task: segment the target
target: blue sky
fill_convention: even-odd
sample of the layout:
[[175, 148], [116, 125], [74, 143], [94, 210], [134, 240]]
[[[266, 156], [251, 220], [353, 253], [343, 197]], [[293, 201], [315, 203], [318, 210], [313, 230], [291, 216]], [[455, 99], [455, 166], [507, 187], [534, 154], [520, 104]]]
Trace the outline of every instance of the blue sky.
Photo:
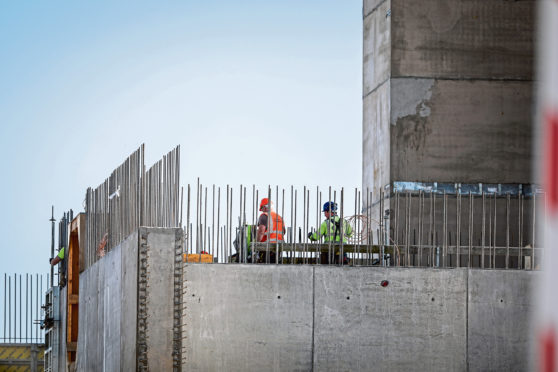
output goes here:
[[[64, 210], [82, 211], [86, 187], [99, 185], [122, 161], [142, 143], [146, 143], [146, 166], [150, 165], [180, 143], [182, 156], [181, 181], [184, 186], [200, 177], [205, 184], [308, 185], [357, 187], [361, 184], [362, 72], [362, 2], [353, 0], [307, 1], [254, 1], [110, 2], [3, 2], [0, 6], [0, 153], [3, 173], [0, 192], [3, 210], [0, 226], [3, 247], [0, 273], [47, 273], [50, 248], [50, 206], [54, 204], [57, 221]], [[264, 155], [270, 137], [274, 149], [280, 150], [283, 161], [279, 169], [271, 169]], [[247, 162], [260, 171], [246, 172]]]

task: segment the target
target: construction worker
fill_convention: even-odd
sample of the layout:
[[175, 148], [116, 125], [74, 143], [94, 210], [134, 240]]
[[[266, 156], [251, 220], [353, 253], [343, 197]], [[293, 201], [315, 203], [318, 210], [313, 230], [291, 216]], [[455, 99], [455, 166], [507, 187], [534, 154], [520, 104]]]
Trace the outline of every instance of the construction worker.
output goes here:
[[[273, 207], [273, 203], [266, 198], [263, 198], [260, 203], [259, 209], [262, 213], [258, 220], [256, 239], [257, 242], [282, 243], [284, 240], [285, 227], [281, 216], [274, 212]], [[275, 262], [275, 252], [271, 252], [270, 248], [270, 262]], [[266, 258], [265, 254], [263, 258]], [[266, 260], [263, 262], [267, 262], [267, 258]]]
[[49, 260], [49, 264], [50, 262], [51, 266], [54, 266], [64, 259], [65, 249], [63, 246], [62, 249], [59, 250], [58, 255], [53, 258], [50, 258]]
[[[341, 241], [341, 235], [343, 235], [343, 243], [347, 243], [347, 238], [354, 234], [351, 225], [340, 218], [337, 214], [338, 207], [336, 202], [327, 201], [323, 206], [323, 212], [326, 218], [320, 227], [318, 231], [309, 233], [308, 238], [313, 241], [318, 241], [323, 237], [325, 243], [330, 243], [339, 244]], [[321, 263], [325, 264], [329, 263], [328, 252], [321, 252]], [[335, 262], [339, 263], [339, 251], [337, 247], [335, 257]], [[344, 255], [344, 263], [348, 263], [348, 259], [345, 252]]]

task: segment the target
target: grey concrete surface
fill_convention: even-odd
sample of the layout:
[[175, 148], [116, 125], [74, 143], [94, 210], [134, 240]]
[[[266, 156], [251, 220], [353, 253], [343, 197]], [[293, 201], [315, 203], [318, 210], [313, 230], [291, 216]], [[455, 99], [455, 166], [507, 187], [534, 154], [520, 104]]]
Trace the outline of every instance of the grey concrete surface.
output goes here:
[[121, 243], [122, 249], [126, 252], [126, 257], [131, 258], [121, 260], [121, 270], [122, 280], [121, 292], [122, 296], [121, 307], [122, 314], [126, 315], [121, 317], [120, 332], [121, 341], [120, 344], [121, 366], [129, 367], [131, 371], [136, 369], [136, 344], [137, 322], [137, 294], [138, 272], [138, 251], [139, 237], [138, 232], [133, 232], [126, 240]]
[[367, 95], [387, 80], [389, 79], [391, 68], [391, 54], [390, 31], [391, 25], [390, 23], [391, 17], [385, 17], [390, 8], [391, 0], [380, 2], [371, 14], [370, 12], [364, 19], [363, 24], [364, 29], [363, 44], [363, 95]]
[[424, 77], [460, 79], [497, 79], [532, 80], [533, 70], [533, 63], [535, 0], [510, 1], [506, 0], [392, 0], [391, 9], [392, 26], [391, 73], [392, 77]]
[[[377, 205], [380, 188], [396, 181], [476, 183], [532, 183], [532, 96], [535, 0], [510, 1], [506, 0], [363, 0], [363, 157], [362, 190], [372, 189], [374, 197], [370, 204]], [[389, 139], [382, 131], [389, 128]], [[390, 126], [385, 122], [386, 110]]]
[[102, 322], [104, 329], [102, 345], [104, 345], [104, 351], [102, 356], [103, 364], [103, 370], [118, 370], [121, 365], [121, 327], [122, 320], [127, 314], [122, 312], [122, 273], [121, 269], [123, 255], [126, 260], [128, 251], [122, 245], [120, 254], [109, 252], [105, 258], [104, 272], [105, 284], [101, 289], [100, 296], [103, 300]]
[[312, 341], [313, 317], [312, 292], [313, 268], [309, 266], [243, 265], [192, 265], [185, 265], [184, 272], [185, 295], [183, 370], [191, 371], [307, 371], [312, 369]]
[[[390, 182], [390, 148], [391, 144], [390, 139], [391, 132], [390, 125], [390, 84], [389, 81], [383, 84], [376, 90], [364, 98], [363, 127], [363, 166], [362, 170], [364, 183], [373, 194], [373, 200], [378, 200], [381, 188]], [[366, 187], [363, 189], [366, 194]], [[379, 215], [373, 212], [372, 215]]]
[[65, 363], [67, 359], [67, 351], [66, 347], [67, 333], [67, 318], [66, 314], [67, 304], [67, 287], [65, 287], [60, 289], [60, 318], [59, 338], [60, 342], [59, 353], [58, 357], [60, 362], [58, 364], [58, 371], [62, 372], [66, 372]]
[[[173, 350], [174, 284], [175, 244], [175, 235], [176, 229], [160, 228], [140, 228], [140, 235], [147, 235], [148, 253], [147, 258], [148, 274], [147, 278], [148, 286], [146, 302], [147, 306], [147, 364], [148, 370], [173, 371], [173, 363], [172, 354]], [[179, 257], [179, 265], [183, 257]]]
[[417, 79], [391, 79], [391, 149], [390, 174], [391, 180], [434, 182], [530, 183], [532, 178], [531, 171], [531, 104], [532, 86], [531, 82], [505, 81], [472, 81]]
[[524, 371], [529, 370], [529, 346], [533, 341], [534, 333], [530, 324], [534, 284], [535, 280], [540, 273], [531, 271], [516, 272], [510, 271], [482, 270], [470, 270], [469, 275], [468, 310], [469, 317], [468, 328], [468, 342], [469, 370], [474, 371], [486, 370], [495, 371]]
[[372, 12], [380, 5], [385, 2], [387, 2], [390, 0], [364, 0], [363, 5], [363, 15], [364, 17], [368, 16]]
[[181, 257], [175, 262], [175, 250], [177, 229], [142, 228], [132, 234], [121, 244], [109, 252], [100, 260], [80, 274], [79, 325], [77, 359], [77, 370], [98, 371], [102, 370], [119, 371], [137, 370], [137, 363], [138, 271], [138, 247], [140, 234], [146, 237], [148, 248], [148, 275], [145, 279], [149, 290], [145, 299], [148, 311], [147, 354], [146, 364], [150, 370], [172, 370], [173, 362], [172, 358], [174, 306], [174, 263], [181, 265]]
[[[252, 265], [192, 265], [184, 267], [185, 294], [183, 370], [232, 371], [290, 370], [343, 371], [364, 370], [435, 371], [522, 370], [527, 364], [530, 305], [528, 297], [529, 285], [538, 272], [492, 270], [354, 267]], [[389, 280], [388, 287], [381, 287], [382, 280]]]
[[[315, 324], [314, 369], [321, 371], [392, 370], [397, 371], [460, 371], [466, 364], [466, 319], [467, 273], [466, 269], [444, 270], [361, 268], [315, 267]], [[389, 280], [389, 286], [381, 287], [382, 280]]]

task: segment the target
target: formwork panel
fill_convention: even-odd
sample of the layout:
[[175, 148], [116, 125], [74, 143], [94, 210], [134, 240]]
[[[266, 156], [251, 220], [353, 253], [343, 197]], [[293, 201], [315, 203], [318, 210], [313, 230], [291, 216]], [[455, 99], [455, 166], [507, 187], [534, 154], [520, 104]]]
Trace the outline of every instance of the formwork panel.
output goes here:
[[276, 370], [307, 371], [312, 369], [312, 342], [313, 306], [312, 302], [313, 268], [308, 266], [246, 265], [201, 265], [191, 264], [184, 267], [185, 309], [184, 314], [183, 369], [190, 371], [220, 371], [224, 370], [239, 371], [255, 371]]
[[[365, 268], [315, 267], [315, 322], [314, 369], [322, 371], [359, 370], [452, 371], [466, 371], [466, 319], [467, 269], [442, 270]], [[383, 280], [390, 282], [385, 288], [380, 285]]]

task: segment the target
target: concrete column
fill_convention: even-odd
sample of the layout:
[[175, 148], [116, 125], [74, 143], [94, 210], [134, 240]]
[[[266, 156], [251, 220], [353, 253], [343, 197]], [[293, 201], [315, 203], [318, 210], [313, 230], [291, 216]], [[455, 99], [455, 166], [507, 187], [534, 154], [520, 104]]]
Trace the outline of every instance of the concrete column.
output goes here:
[[371, 188], [376, 202], [381, 187], [396, 181], [483, 183], [531, 183], [532, 98], [534, 18], [535, 1], [477, 0], [365, 0], [363, 10], [364, 23], [363, 90], [363, 189]]

